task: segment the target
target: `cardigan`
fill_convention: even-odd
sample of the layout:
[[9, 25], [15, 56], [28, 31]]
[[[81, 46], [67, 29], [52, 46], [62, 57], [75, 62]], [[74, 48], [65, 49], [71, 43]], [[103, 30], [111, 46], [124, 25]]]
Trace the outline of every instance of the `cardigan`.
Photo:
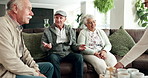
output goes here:
[[[88, 44], [88, 40], [89, 36], [88, 38], [89, 34], [88, 33], [90, 30], [86, 28], [82, 30], [81, 30], [79, 35], [78, 38], [77, 43], [80, 44], [86, 44], [86, 49], [83, 51], [81, 52], [84, 54], [93, 55], [96, 51], [92, 49], [87, 46]], [[112, 47], [110, 42], [105, 32], [104, 31], [100, 29], [96, 29], [96, 31], [98, 34], [102, 42], [102, 48], [103, 46], [102, 50], [106, 50], [108, 52], [111, 50], [111, 46]]]
[[[17, 22], [10, 18], [10, 17], [7, 13], [5, 16], [1, 17], [0, 18], [0, 27], [1, 31], [0, 32], [0, 78], [15, 78], [17, 74], [18, 75], [31, 75], [36, 76], [39, 74], [35, 71], [40, 69], [38, 67], [38, 66], [31, 56], [29, 51], [27, 49], [24, 44], [24, 41], [22, 39], [23, 39], [20, 34], [21, 34], [21, 31], [16, 28], [20, 25]], [[20, 42], [19, 43], [20, 39], [21, 39], [22, 44], [22, 53], [20, 50], [20, 46], [19, 48]]]
[[65, 57], [67, 55], [72, 52], [78, 52], [79, 51], [78, 47], [80, 46], [76, 43], [76, 36], [74, 30], [70, 27], [66, 25], [64, 25], [65, 31], [68, 41], [69, 42], [59, 43], [56, 42], [57, 38], [56, 29], [55, 30], [56, 25], [54, 24], [48, 28], [44, 30], [44, 33], [41, 39], [41, 42], [45, 42], [49, 44], [50, 42], [52, 44], [52, 48], [50, 50], [45, 48], [44, 47], [42, 43], [41, 45], [41, 49], [45, 52], [47, 52], [47, 54], [52, 54], [52, 53], [62, 56], [60, 57]]

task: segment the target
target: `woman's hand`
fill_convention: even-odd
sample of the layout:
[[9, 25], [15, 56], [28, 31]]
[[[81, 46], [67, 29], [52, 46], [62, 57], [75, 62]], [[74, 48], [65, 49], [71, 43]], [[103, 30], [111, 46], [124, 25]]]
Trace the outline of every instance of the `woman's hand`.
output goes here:
[[104, 61], [107, 57], [107, 52], [105, 50], [101, 50], [100, 53], [101, 60], [102, 59], [104, 59]]
[[95, 52], [94, 55], [99, 58], [101, 59], [100, 54], [99, 52]]
[[114, 66], [116, 69], [120, 68], [124, 68], [124, 65], [120, 62], [119, 62]]

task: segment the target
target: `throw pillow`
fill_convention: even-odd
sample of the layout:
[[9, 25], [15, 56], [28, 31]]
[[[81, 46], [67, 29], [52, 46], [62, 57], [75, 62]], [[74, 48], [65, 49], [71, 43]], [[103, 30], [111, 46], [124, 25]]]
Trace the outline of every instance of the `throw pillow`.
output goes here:
[[40, 47], [41, 43], [41, 38], [43, 33], [24, 33], [23, 31], [23, 36], [24, 42], [27, 48], [30, 52], [32, 56], [35, 60], [40, 59], [46, 56], [46, 53], [43, 52]]
[[124, 30], [121, 26], [120, 29], [115, 32], [111, 35], [109, 37], [110, 43], [111, 41], [112, 47], [111, 52], [114, 54], [121, 56], [124, 56], [135, 44], [135, 43], [132, 37], [128, 34], [126, 30]]

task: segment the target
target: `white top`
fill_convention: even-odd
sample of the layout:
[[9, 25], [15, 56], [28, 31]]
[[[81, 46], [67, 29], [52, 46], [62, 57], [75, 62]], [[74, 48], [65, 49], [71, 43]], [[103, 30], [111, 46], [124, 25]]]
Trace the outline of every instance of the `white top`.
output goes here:
[[147, 28], [144, 34], [140, 40], [139, 40], [137, 44], [132, 47], [131, 49], [120, 61], [125, 67], [127, 65], [137, 58], [142, 54], [148, 49], [148, 30]]
[[[77, 39], [78, 44], [85, 44], [86, 45], [86, 49], [83, 51], [82, 52], [83, 54], [92, 55], [97, 51], [95, 50], [90, 48], [89, 43], [90, 43], [89, 38], [90, 40], [90, 34], [89, 36], [90, 30], [86, 28], [86, 29], [81, 30], [79, 36], [78, 37], [78, 41]], [[95, 37], [98, 37], [99, 40], [98, 41], [99, 44], [101, 40], [101, 46], [102, 46], [101, 50], [106, 50], [108, 53], [111, 49], [111, 47], [112, 47], [110, 42], [106, 34], [103, 30], [99, 29], [97, 29], [94, 31], [98, 34], [94, 34], [98, 36]], [[96, 41], [95, 39], [94, 41]], [[100, 49], [99, 47], [98, 49]]]
[[96, 30], [94, 32], [90, 31], [88, 31], [88, 36], [89, 34], [88, 38], [89, 36], [88, 41], [88, 45], [87, 46], [92, 49], [96, 51], [96, 52], [101, 50], [102, 48], [102, 41], [99, 36]]
[[68, 39], [66, 35], [65, 28], [63, 28], [60, 30], [59, 28], [55, 27], [56, 31], [57, 38], [56, 42], [59, 43], [69, 42], [68, 41]]

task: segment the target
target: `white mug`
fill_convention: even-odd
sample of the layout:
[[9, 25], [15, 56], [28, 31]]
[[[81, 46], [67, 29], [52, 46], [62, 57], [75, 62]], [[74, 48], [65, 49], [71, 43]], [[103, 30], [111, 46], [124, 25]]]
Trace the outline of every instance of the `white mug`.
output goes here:
[[134, 68], [129, 68], [127, 69], [130, 74], [130, 77], [133, 78], [134, 78], [133, 75], [135, 72], [139, 72], [139, 70]]
[[144, 76], [143, 78], [148, 78], [148, 76]]
[[140, 72], [135, 72], [133, 73], [132, 74], [132, 78], [143, 78], [144, 76], [144, 74]]
[[117, 68], [117, 73], [120, 72], [128, 73], [127, 69], [125, 69], [119, 68], [118, 70]]
[[135, 68], [128, 68], [127, 70], [129, 73], [134, 72], [139, 72], [139, 70]]
[[118, 72], [118, 78], [130, 78], [130, 74], [127, 72]]

